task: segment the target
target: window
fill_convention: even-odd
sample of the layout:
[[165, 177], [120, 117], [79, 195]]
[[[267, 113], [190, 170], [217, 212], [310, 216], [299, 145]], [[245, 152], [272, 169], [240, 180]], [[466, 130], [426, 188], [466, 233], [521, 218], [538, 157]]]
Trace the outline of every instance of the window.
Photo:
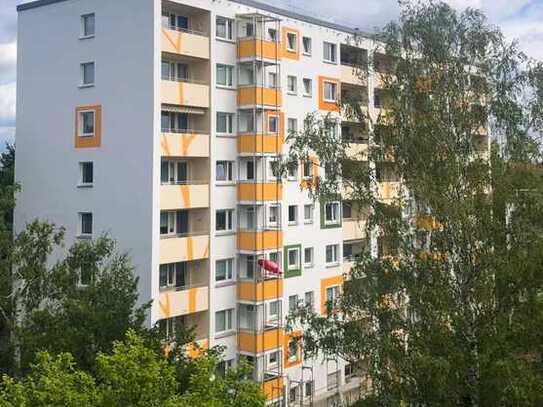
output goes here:
[[269, 303], [268, 304], [268, 318], [267, 316], [268, 321], [274, 321], [279, 319], [280, 310], [281, 306], [281, 302], [280, 300], [276, 300]]
[[309, 205], [304, 205], [304, 223], [308, 224], [313, 223], [313, 217], [314, 209], [312, 204], [307, 204]]
[[216, 164], [216, 179], [217, 181], [226, 182], [232, 182], [233, 180], [233, 168], [234, 162], [232, 161], [217, 161]]
[[304, 251], [304, 266], [308, 267], [312, 267], [314, 264], [314, 250], [311, 246], [311, 248], [305, 248]]
[[275, 227], [277, 227], [279, 224], [280, 210], [280, 206], [278, 205], [270, 205], [268, 209], [268, 226]]
[[297, 384], [295, 387], [291, 387], [289, 391], [289, 403], [295, 403], [298, 399], [299, 388]]
[[183, 288], [188, 285], [187, 276], [187, 268], [186, 263], [180, 263], [176, 263], [164, 264], [160, 265], [159, 270], [159, 277], [160, 289], [173, 288]]
[[269, 72], [268, 75], [268, 87], [271, 88], [277, 88], [277, 73], [275, 72]]
[[303, 54], [306, 55], [311, 55], [312, 53], [312, 40], [310, 37], [306, 37], [304, 36], [302, 40], [303, 46]]
[[306, 307], [308, 307], [313, 308], [314, 302], [314, 293], [313, 291], [309, 291], [304, 294], [304, 302]]
[[296, 118], [289, 118], [287, 121], [287, 125], [289, 135], [290, 134], [297, 133], [298, 129], [298, 122]]
[[309, 381], [305, 382], [305, 396], [308, 397], [313, 393], [313, 381]]
[[327, 389], [328, 391], [333, 390], [337, 388], [339, 383], [338, 384], [339, 371], [335, 371], [337, 372], [328, 373], [327, 378]]
[[247, 161], [246, 164], [246, 179], [249, 180], [254, 180], [255, 176], [255, 165], [254, 161]]
[[325, 81], [324, 84], [324, 97], [325, 101], [332, 102], [337, 102], [337, 84], [338, 83]]
[[295, 339], [290, 339], [288, 343], [288, 360], [291, 361], [296, 361], [298, 358], [298, 341]]
[[93, 162], [81, 162], [79, 163], [80, 167], [80, 185], [88, 186], [93, 184]]
[[216, 261], [215, 280], [217, 282], [229, 281], [233, 279], [233, 259], [227, 259], [221, 260]]
[[277, 366], [277, 365], [279, 361], [279, 351], [274, 351], [276, 352], [272, 352], [267, 355], [267, 367], [269, 368]]
[[254, 255], [247, 255], [246, 258], [246, 279], [250, 279], [254, 278], [254, 272], [256, 268], [256, 260]]
[[353, 366], [350, 364], [346, 364], [344, 368], [344, 372], [345, 380], [346, 383], [349, 383], [354, 376], [355, 376]]
[[217, 80], [217, 85], [227, 87], [233, 87], [233, 66], [220, 64], [217, 64], [216, 68]]
[[297, 93], [297, 80], [296, 76], [292, 76], [290, 74], [287, 78], [287, 89], [288, 93], [295, 94]]
[[175, 317], [173, 318], [169, 318], [158, 321], [159, 329], [164, 335], [171, 338], [175, 335], [176, 327], [180, 325], [182, 325], [182, 321], [184, 321], [179, 317]]
[[239, 327], [243, 329], [247, 329], [253, 331], [257, 329], [257, 306], [249, 304], [239, 304], [238, 315], [239, 323]]
[[291, 224], [296, 224], [297, 222], [297, 214], [298, 216], [297, 206], [295, 205], [290, 205], [288, 208], [288, 223]]
[[226, 372], [233, 367], [234, 359], [228, 359], [230, 360], [226, 360], [220, 361], [217, 365], [216, 370], [216, 374], [219, 376], [225, 376]]
[[176, 30], [187, 30], [189, 23], [187, 16], [172, 14], [174, 13], [163, 12], [162, 17], [162, 25], [168, 28]]
[[329, 264], [333, 264], [338, 263], [339, 259], [339, 245], [327, 245], [326, 248], [326, 263]]
[[78, 120], [79, 124], [79, 134], [78, 132], [79, 137], [95, 137], [95, 111], [80, 111]]
[[343, 202], [342, 205], [342, 211], [343, 219], [351, 219], [352, 217], [352, 204], [349, 202]]
[[287, 34], [287, 50], [289, 51], [296, 52], [297, 50], [297, 34], [295, 33], [290, 32], [288, 33]]
[[184, 161], [168, 160], [163, 160], [161, 163], [161, 184], [186, 184], [188, 181], [188, 173], [189, 171], [188, 162]]
[[216, 17], [216, 37], [222, 39], [229, 40], [233, 40], [233, 20], [222, 17]]
[[278, 122], [279, 118], [276, 116], [269, 116], [268, 119], [268, 131], [271, 133], [278, 133]]
[[351, 243], [344, 243], [343, 246], [343, 259], [347, 261], [351, 261], [353, 257], [353, 244]]
[[304, 78], [303, 81], [304, 92], [304, 96], [312, 97], [312, 79], [306, 78]]
[[233, 328], [233, 315], [234, 309], [226, 309], [228, 310], [219, 311], [215, 313], [215, 332], [220, 333], [232, 330]]
[[271, 41], [276, 42], [277, 40], [277, 30], [273, 28], [268, 28], [268, 36]]
[[232, 231], [233, 229], [233, 210], [217, 210], [216, 213], [216, 231]]
[[94, 214], [85, 212], [83, 213], [79, 213], [79, 235], [84, 236], [88, 236], [92, 235], [93, 231], [93, 215]]
[[332, 224], [338, 224], [340, 221], [340, 206], [339, 202], [333, 202], [329, 203], [325, 203], [325, 224], [329, 225]]
[[89, 62], [87, 63], [82, 63], [81, 66], [81, 86], [90, 86], [94, 85], [95, 79], [95, 66], [94, 62]]
[[95, 34], [95, 15], [96, 14], [92, 13], [90, 14], [86, 14], [81, 16], [81, 38], [89, 38], [94, 36]]
[[337, 44], [332, 43], [324, 42], [323, 49], [324, 49], [324, 53], [323, 57], [325, 62], [337, 63]]
[[310, 161], [304, 161], [303, 166], [303, 178], [307, 179], [312, 177], [312, 162]]
[[291, 312], [295, 311], [298, 307], [298, 296], [296, 295], [293, 295], [289, 296], [289, 312]]
[[295, 163], [291, 164], [289, 164], [287, 168], [287, 174], [288, 180], [297, 180], [298, 176], [298, 165]]
[[245, 31], [246, 37], [253, 37], [254, 35], [254, 25], [251, 23], [247, 23], [245, 26]]
[[226, 134], [233, 134], [233, 130], [234, 114], [230, 113], [218, 112], [217, 114], [217, 118], [216, 129], [217, 133]]
[[297, 248], [290, 248], [292, 249], [288, 249], [288, 254], [287, 252], [288, 257], [288, 261], [287, 265], [289, 270], [296, 270], [300, 268], [300, 256], [299, 249]]
[[279, 265], [281, 261], [280, 252], [273, 252], [269, 253], [269, 260]]

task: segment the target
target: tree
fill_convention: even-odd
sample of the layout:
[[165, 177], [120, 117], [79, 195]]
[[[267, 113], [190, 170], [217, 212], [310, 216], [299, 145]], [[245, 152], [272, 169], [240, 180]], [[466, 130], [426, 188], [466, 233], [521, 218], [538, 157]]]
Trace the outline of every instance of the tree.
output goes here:
[[[362, 78], [372, 71], [382, 84], [376, 91], [380, 109], [376, 113], [360, 108], [359, 101], [369, 97], [362, 87], [356, 96], [343, 101], [343, 112], [367, 124], [369, 139], [366, 155], [353, 156], [348, 140], [341, 140], [330, 130], [332, 117], [308, 116], [302, 133], [291, 135], [291, 160], [305, 160], [314, 155], [320, 157], [327, 174], [309, 185], [314, 196], [322, 200], [339, 194], [366, 215], [367, 234], [373, 243], [360, 255], [346, 280], [340, 302], [330, 305], [327, 315], [315, 315], [302, 308], [290, 320], [305, 325], [304, 348], [308, 354], [341, 355], [369, 376], [374, 390], [360, 405], [396, 406], [401, 404], [453, 406], [540, 405], [543, 401], [543, 373], [541, 369], [543, 314], [543, 190], [540, 173], [543, 106], [543, 64], [529, 60], [476, 10], [468, 9], [460, 14], [442, 2], [417, 3], [401, 2], [402, 13], [399, 21], [390, 23], [378, 36], [378, 46], [368, 64], [356, 69]], [[398, 197], [384, 198], [378, 194], [390, 180], [398, 186]], [[489, 151], [489, 127], [495, 140]]]

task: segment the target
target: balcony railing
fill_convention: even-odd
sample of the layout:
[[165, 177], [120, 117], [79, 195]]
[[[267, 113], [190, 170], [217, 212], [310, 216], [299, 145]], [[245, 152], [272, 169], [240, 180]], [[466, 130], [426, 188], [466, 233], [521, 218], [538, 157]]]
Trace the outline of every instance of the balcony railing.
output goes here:
[[204, 283], [192, 284], [188, 284], [180, 286], [162, 287], [160, 288], [160, 292], [176, 292], [187, 291], [191, 289], [201, 288], [210, 286], [209, 285], [209, 283], [205, 282]]
[[208, 134], [209, 132], [197, 129], [185, 128], [168, 128], [162, 127], [161, 130], [162, 133], [184, 134]]
[[160, 78], [165, 81], [179, 82], [195, 84], [201, 84], [206, 85], [209, 83], [203, 80], [199, 80], [191, 78], [185, 78], [166, 76], [164, 75]]
[[174, 181], [175, 180], [166, 181], [162, 181], [161, 179], [161, 185], [205, 185], [209, 184], [209, 180], [180, 180]]
[[204, 32], [196, 30], [189, 29], [175, 26], [163, 24], [162, 27], [171, 30], [195, 35], [199, 35], [201, 36], [208, 37], [208, 34]]
[[204, 236], [209, 235], [209, 231], [194, 231], [190, 232], [186, 232], [173, 234], [160, 234], [160, 239], [164, 240], [165, 239], [174, 239], [191, 237]]

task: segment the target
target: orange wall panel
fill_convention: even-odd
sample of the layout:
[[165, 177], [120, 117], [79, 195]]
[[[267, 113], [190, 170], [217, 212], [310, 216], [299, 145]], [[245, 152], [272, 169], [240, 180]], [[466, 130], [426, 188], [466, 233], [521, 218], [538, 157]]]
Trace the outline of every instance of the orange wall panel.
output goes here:
[[283, 244], [283, 236], [281, 231], [272, 231], [256, 232], [252, 232], [242, 231], [238, 233], [238, 248], [241, 250], [253, 251], [264, 250], [269, 250], [282, 248]]
[[284, 336], [284, 331], [281, 329], [266, 330], [262, 333], [254, 333], [242, 331], [239, 334], [239, 350], [252, 353], [259, 353], [270, 350], [279, 348], [283, 346]]
[[318, 88], [319, 94], [319, 109], [326, 111], [339, 112], [340, 108], [339, 103], [335, 103], [326, 101], [324, 97], [324, 82], [332, 82], [337, 84], [337, 96], [339, 101], [341, 93], [341, 83], [340, 79], [321, 76], [319, 76], [319, 84], [318, 82], [319, 90]]
[[[299, 30], [298, 30], [284, 26], [282, 29], [282, 53], [283, 58], [299, 61], [300, 57], [300, 42], [301, 44], [300, 34]], [[287, 47], [288, 41], [287, 37], [288, 33], [292, 33], [296, 35], [296, 40], [297, 42], [295, 51], [288, 50]]]
[[261, 301], [279, 298], [283, 296], [283, 280], [279, 279], [274, 280], [270, 280], [258, 283], [247, 281], [248, 282], [243, 281], [238, 284], [238, 297], [240, 300], [253, 301]]
[[283, 192], [282, 184], [273, 182], [274, 183], [260, 183], [256, 184], [252, 183], [244, 183], [238, 184], [238, 200], [243, 201], [278, 201], [282, 200]]
[[[102, 109], [101, 105], [91, 105], [87, 106], [82, 106], [76, 107], [75, 112], [75, 148], [97, 148], [101, 146], [102, 126]], [[95, 132], [93, 137], [79, 137], [79, 113], [83, 111], [95, 111], [95, 117], [94, 130]]]

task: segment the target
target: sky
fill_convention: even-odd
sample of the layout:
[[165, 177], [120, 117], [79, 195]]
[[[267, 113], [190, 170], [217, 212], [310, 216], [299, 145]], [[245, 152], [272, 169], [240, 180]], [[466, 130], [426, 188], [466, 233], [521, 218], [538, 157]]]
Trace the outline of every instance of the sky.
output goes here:
[[[445, 0], [452, 6], [458, 9], [469, 7], [483, 10], [492, 24], [498, 25], [510, 40], [518, 40], [521, 47], [529, 56], [543, 61], [543, 0]], [[307, 10], [311, 10], [311, 16], [358, 28], [363, 31], [371, 32], [398, 16], [399, 10], [396, 0], [260, 0], [269, 4], [293, 10], [302, 14], [307, 14]], [[16, 6], [29, 0], [0, 0], [0, 150], [6, 141], [14, 142], [15, 138], [16, 66], [16, 29], [17, 19]]]

